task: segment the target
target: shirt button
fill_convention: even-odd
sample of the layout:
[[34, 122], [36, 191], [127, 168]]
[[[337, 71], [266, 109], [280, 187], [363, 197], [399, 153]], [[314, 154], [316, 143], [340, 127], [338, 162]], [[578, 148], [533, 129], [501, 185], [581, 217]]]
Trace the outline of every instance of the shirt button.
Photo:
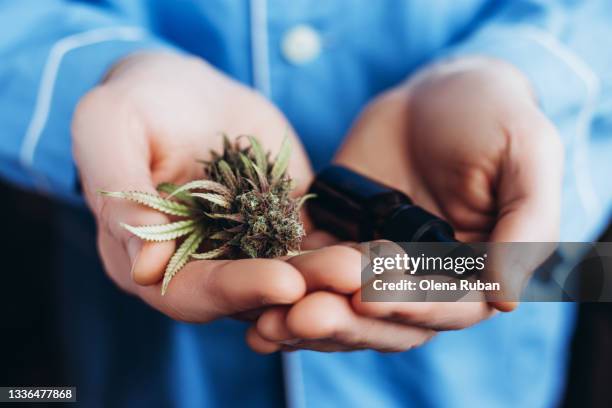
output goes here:
[[311, 27], [307, 25], [297, 25], [288, 31], [283, 38], [281, 46], [283, 56], [291, 63], [298, 65], [304, 64], [313, 60], [321, 53], [321, 39], [319, 34]]

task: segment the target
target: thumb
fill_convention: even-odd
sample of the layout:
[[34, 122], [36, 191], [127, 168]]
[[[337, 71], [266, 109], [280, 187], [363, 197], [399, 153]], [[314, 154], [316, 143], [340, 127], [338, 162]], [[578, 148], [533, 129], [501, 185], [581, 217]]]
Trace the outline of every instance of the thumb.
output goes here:
[[[108, 197], [101, 197], [104, 201], [100, 213], [96, 215], [100, 232], [106, 235], [118, 245], [129, 260], [130, 275], [133, 281], [141, 285], [148, 285], [157, 283], [162, 277], [166, 266], [175, 249], [175, 241], [153, 242], [145, 242], [127, 230], [126, 226], [140, 226], [165, 224], [169, 222], [168, 217], [153, 210], [141, 207], [138, 203], [128, 202], [122, 198]], [[155, 194], [154, 189], [146, 187], [144, 183], [135, 183], [131, 186], [141, 186], [130, 189]], [[109, 256], [118, 256], [121, 254], [114, 253]]]
[[533, 273], [550, 255], [554, 251], [559, 234], [563, 156], [561, 142], [553, 125], [538, 111], [529, 130], [513, 135], [501, 168], [498, 188], [499, 216], [491, 236], [492, 246], [490, 267], [486, 269], [491, 280], [501, 282], [503, 292], [494, 299], [490, 299], [492, 305], [501, 311], [510, 311], [516, 307], [522, 291]]
[[140, 191], [157, 195], [151, 175], [151, 149], [145, 125], [129, 102], [101, 86], [89, 93], [79, 104], [75, 112], [72, 126], [74, 155], [87, 201], [97, 220], [100, 251], [109, 273], [122, 275], [112, 277], [116, 280], [125, 282], [131, 270], [133, 281], [145, 285], [157, 282], [163, 275], [163, 270], [174, 250], [174, 242], [152, 243], [143, 243], [121, 225], [150, 225], [168, 222], [168, 218], [164, 215], [133, 202], [100, 195], [98, 191]]

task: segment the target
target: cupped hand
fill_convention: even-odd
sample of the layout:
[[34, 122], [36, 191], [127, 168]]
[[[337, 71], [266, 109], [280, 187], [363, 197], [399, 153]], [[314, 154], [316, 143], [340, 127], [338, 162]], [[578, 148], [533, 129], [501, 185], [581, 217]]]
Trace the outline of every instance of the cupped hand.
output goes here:
[[[458, 239], [469, 242], [553, 242], [558, 239], [562, 169], [562, 147], [555, 128], [539, 109], [526, 79], [513, 67], [504, 62], [476, 57], [439, 63], [420, 72], [404, 84], [382, 95], [369, 105], [357, 121], [337, 155], [337, 162], [405, 192], [419, 205], [449, 221], [456, 230]], [[282, 349], [348, 350], [366, 348], [381, 350], [403, 350], [422, 343], [437, 331], [465, 328], [493, 315], [496, 310], [509, 311], [516, 307], [516, 293], [507, 293], [501, 299], [447, 303], [415, 302], [361, 302], [360, 262], [355, 248], [327, 248], [338, 253], [327, 262], [320, 261], [319, 270], [299, 268], [306, 278], [308, 294], [294, 306], [273, 308], [264, 313], [248, 333], [248, 342], [257, 351], [270, 352]], [[507, 280], [507, 287], [518, 291], [532, 272], [550, 253], [534, 251], [519, 263], [498, 262], [514, 269], [492, 271], [496, 280]], [[299, 256], [290, 262], [298, 264], [304, 262]], [[344, 261], [340, 262], [340, 252], [344, 252]]]
[[307, 295], [293, 305], [271, 307], [264, 311], [250, 328], [246, 335], [247, 342], [253, 350], [262, 353], [269, 353], [281, 350], [288, 351], [303, 349], [322, 351], [347, 351], [371, 349], [383, 352], [401, 352], [420, 346], [440, 331], [463, 329], [493, 315], [495, 311], [485, 302], [471, 301], [451, 303], [431, 302], [362, 302], [361, 291], [362, 254], [360, 245], [343, 244], [330, 246], [293, 257], [287, 262], [303, 274], [307, 287]]
[[[439, 63], [419, 73], [405, 84], [383, 95], [366, 110], [337, 156], [338, 162], [354, 167], [372, 177], [404, 191], [419, 205], [449, 221], [454, 228], [458, 239], [467, 242], [524, 242], [553, 243], [558, 241], [563, 159], [562, 144], [555, 128], [539, 108], [526, 78], [514, 67], [498, 60], [474, 57]], [[493, 247], [487, 277], [502, 284], [502, 294], [492, 304], [501, 310], [511, 310], [517, 303], [503, 300], [516, 299], [533, 270], [552, 253], [553, 245], [536, 244], [528, 247]]]
[[295, 134], [282, 114], [264, 98], [221, 73], [200, 59], [168, 53], [145, 53], [132, 55], [115, 66], [102, 84], [87, 94], [78, 105], [73, 118], [73, 150], [86, 200], [97, 221], [99, 251], [107, 273], [121, 288], [140, 297], [154, 307], [174, 318], [187, 321], [202, 322], [272, 304], [290, 304], [304, 295], [305, 284], [302, 275], [294, 268], [281, 260], [192, 261], [176, 276], [168, 293], [161, 297], [159, 283], [166, 265], [175, 248], [174, 242], [144, 243], [123, 229], [119, 224], [142, 225], [164, 223], [168, 221], [165, 216], [132, 203], [101, 196], [97, 192], [101, 190], [114, 191], [136, 190], [155, 193], [155, 186], [161, 182], [182, 183], [202, 176], [202, 165], [195, 160], [208, 158], [211, 149], [221, 150], [221, 132], [233, 136], [248, 134], [257, 136], [265, 146], [273, 150], [278, 149], [285, 134], [289, 134], [293, 150], [289, 171], [297, 186], [296, 194], [302, 193], [313, 175], [308, 160]]

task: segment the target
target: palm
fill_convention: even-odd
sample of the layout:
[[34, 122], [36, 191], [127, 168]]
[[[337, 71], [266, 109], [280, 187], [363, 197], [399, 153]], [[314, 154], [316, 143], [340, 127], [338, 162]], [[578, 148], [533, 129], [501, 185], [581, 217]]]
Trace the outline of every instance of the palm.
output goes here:
[[[456, 230], [459, 240], [480, 241], [487, 239], [494, 221], [495, 202], [492, 184], [495, 175], [492, 164], [496, 159], [494, 151], [486, 152], [464, 149], [465, 145], [478, 146], [483, 144], [475, 141], [467, 142], [460, 131], [450, 132], [440, 128], [443, 121], [435, 121], [411, 119], [409, 124], [403, 108], [397, 105], [393, 99], [379, 100], [380, 107], [365, 113], [362, 119], [352, 131], [336, 157], [337, 161], [407, 193], [415, 203], [448, 220]], [[372, 151], [377, 151], [376, 157], [372, 157]], [[379, 143], [383, 137], [385, 144]], [[473, 137], [471, 133], [464, 136]], [[378, 138], [372, 137], [378, 133]]]
[[[558, 197], [561, 164], [557, 136], [554, 129], [537, 108], [523, 82], [512, 77], [505, 83], [495, 76], [496, 82], [492, 84], [489, 72], [441, 74], [437, 72], [424, 79], [396, 88], [374, 101], [362, 115], [347, 137], [337, 156], [337, 161], [405, 192], [419, 205], [448, 220], [455, 228], [459, 239], [467, 241], [505, 240], [555, 240], [557, 206], [547, 202], [545, 196]], [[536, 231], [526, 223], [525, 211], [531, 214], [545, 210], [550, 219], [550, 228]]]

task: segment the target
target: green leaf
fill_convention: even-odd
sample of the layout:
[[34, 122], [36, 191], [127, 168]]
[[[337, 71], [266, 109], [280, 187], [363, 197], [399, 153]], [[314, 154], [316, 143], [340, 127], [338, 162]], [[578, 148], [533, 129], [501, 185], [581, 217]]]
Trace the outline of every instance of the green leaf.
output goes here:
[[173, 192], [170, 194], [169, 198], [170, 198], [186, 191], [199, 189], [204, 190], [208, 190], [222, 195], [228, 198], [232, 197], [232, 192], [228, 188], [221, 184], [211, 180], [200, 179], [202, 180], [195, 180], [187, 183], [179, 187]]
[[217, 219], [225, 219], [241, 223], [245, 221], [244, 220], [243, 216], [239, 213], [232, 214], [224, 213], [206, 213], [204, 214], [210, 218]]
[[244, 154], [240, 154], [240, 158], [243, 164], [248, 179], [253, 180], [258, 180], [261, 190], [264, 191], [268, 189], [268, 184], [266, 176], [261, 171], [255, 163], [246, 156]]
[[223, 151], [226, 152], [233, 150], [231, 141], [230, 140], [226, 133], [224, 133], [222, 134], [223, 142]]
[[276, 157], [271, 171], [272, 182], [275, 182], [282, 178], [286, 171], [287, 170], [291, 153], [291, 146], [289, 138], [286, 134], [282, 143], [279, 152]]
[[313, 193], [308, 193], [310, 194], [306, 194], [299, 198], [297, 202], [297, 208], [300, 209], [307, 200], [312, 199], [317, 197], [317, 195]]
[[257, 138], [252, 136], [248, 136], [249, 141], [251, 146], [251, 152], [252, 152], [258, 169], [265, 175], [267, 174], [268, 163], [267, 159], [266, 154]]
[[255, 181], [257, 177], [253, 169], [256, 167], [254, 163], [245, 155], [243, 153], [239, 153], [239, 157], [242, 163], [244, 170], [245, 175], [246, 173], [246, 178], [252, 180], [253, 182]]
[[258, 191], [259, 189], [259, 187], [255, 181], [248, 178], [243, 178], [243, 180], [247, 182], [252, 188], [253, 190]]
[[203, 253], [192, 254], [191, 257], [195, 259], [202, 260], [206, 260], [213, 259], [217, 258], [221, 256], [229, 249], [229, 245], [224, 245], [220, 247]]
[[149, 193], [135, 191], [121, 192], [114, 192], [100, 191], [100, 194], [110, 197], [125, 199], [141, 204], [170, 215], [181, 216], [191, 216], [191, 211], [189, 207], [181, 203], [163, 198], [160, 196]]
[[184, 192], [176, 192], [181, 186], [169, 182], [165, 182], [161, 183], [157, 186], [157, 191], [170, 195], [174, 197], [178, 200], [191, 207], [193, 207], [196, 205], [196, 201], [188, 194]]
[[179, 270], [183, 268], [190, 258], [197, 250], [204, 237], [203, 233], [200, 229], [196, 229], [191, 235], [189, 235], [176, 251], [170, 260], [166, 268], [163, 279], [161, 291], [162, 297], [166, 293], [169, 283]]
[[132, 226], [122, 223], [120, 225], [133, 234], [146, 241], [160, 242], [173, 240], [190, 233], [196, 228], [196, 220], [185, 220], [166, 224], [139, 226]]
[[269, 186], [266, 174], [265, 173], [261, 171], [261, 169], [256, 166], [252, 166], [255, 171], [262, 191], [267, 191]]
[[231, 203], [228, 198], [224, 196], [219, 194], [209, 193], [191, 193], [191, 196], [194, 197], [200, 198], [213, 204], [215, 204], [227, 209], [231, 208]]
[[223, 179], [225, 183], [231, 190], [235, 191], [238, 185], [238, 181], [231, 168], [228, 163], [224, 160], [220, 160], [217, 165]]

